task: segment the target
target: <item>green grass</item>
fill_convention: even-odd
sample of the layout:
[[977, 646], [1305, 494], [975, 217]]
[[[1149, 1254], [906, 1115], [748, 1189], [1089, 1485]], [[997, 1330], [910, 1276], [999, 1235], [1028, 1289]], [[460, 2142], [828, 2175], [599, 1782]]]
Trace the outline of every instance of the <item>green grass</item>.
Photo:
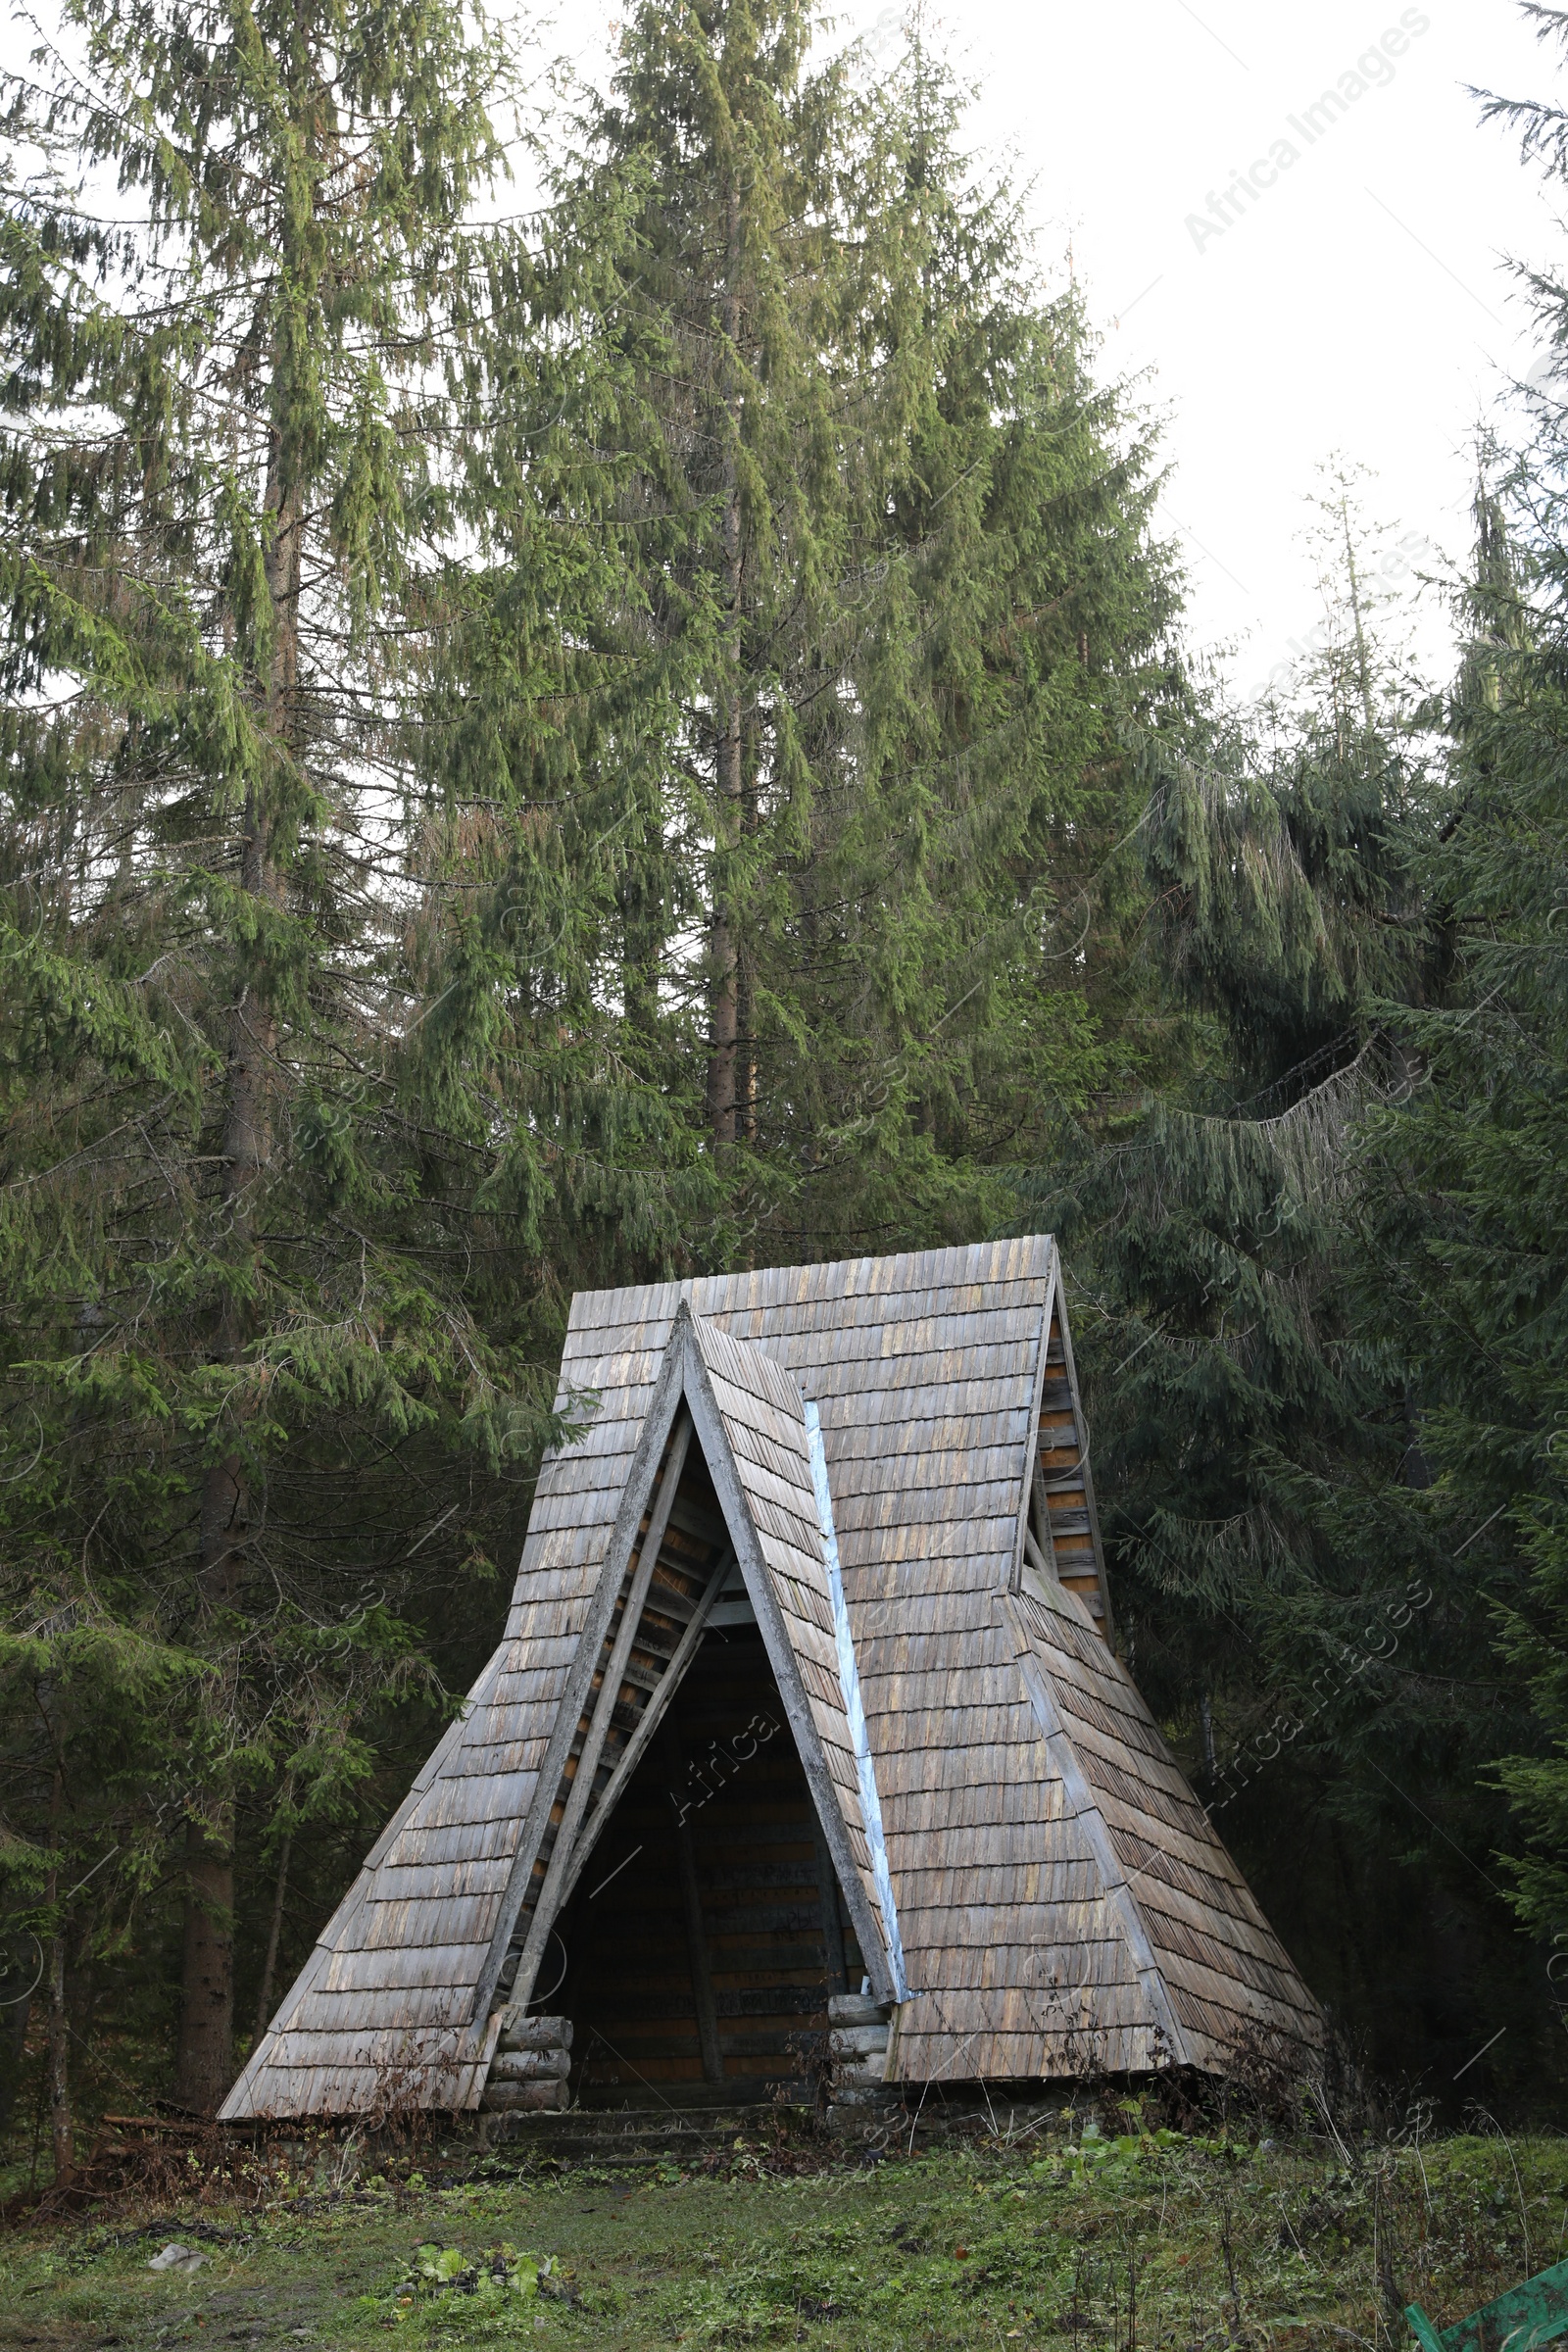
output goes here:
[[[1561, 2256], [1568, 2212], [1568, 2141], [1460, 2138], [1324, 2153], [1321, 2143], [1250, 2145], [1162, 2134], [1109, 2142], [996, 2144], [792, 2172], [803, 2159], [735, 2145], [712, 2172], [685, 2176], [673, 2163], [632, 2174], [546, 2168], [439, 2186], [413, 2172], [338, 2189], [273, 2177], [250, 2184], [193, 2180], [187, 2200], [11, 2230], [0, 2248], [0, 2346], [154, 2348], [172, 2344], [487, 2347], [810, 2345], [822, 2352], [896, 2352], [896, 2348], [1048, 2345], [1072, 2352], [1199, 2352], [1201, 2347], [1392, 2346], [1408, 2342], [1396, 2306], [1414, 2298], [1443, 2326]], [[196, 2275], [149, 2271], [149, 2258], [173, 2237], [208, 2257]]]

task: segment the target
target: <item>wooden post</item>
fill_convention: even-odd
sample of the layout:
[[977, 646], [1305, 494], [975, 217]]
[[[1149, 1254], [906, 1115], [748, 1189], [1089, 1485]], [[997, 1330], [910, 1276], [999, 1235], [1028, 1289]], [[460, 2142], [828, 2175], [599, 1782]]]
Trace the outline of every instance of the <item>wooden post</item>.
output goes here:
[[813, 1818], [813, 1830], [826, 1974], [829, 1995], [843, 1995], [848, 1989], [842, 1926], [839, 1915], [838, 1884], [831, 1856], [819, 1826]]

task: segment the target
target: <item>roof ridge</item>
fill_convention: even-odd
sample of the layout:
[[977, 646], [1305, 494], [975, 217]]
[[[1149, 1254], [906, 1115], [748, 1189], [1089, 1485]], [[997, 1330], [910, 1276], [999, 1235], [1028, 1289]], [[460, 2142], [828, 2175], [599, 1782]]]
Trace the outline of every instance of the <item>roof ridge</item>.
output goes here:
[[707, 1368], [756, 1393], [805, 1425], [805, 1399], [803, 1387], [782, 1356], [762, 1340], [736, 1338], [712, 1318], [694, 1309], [683, 1298], [676, 1312], [674, 1330], [688, 1324]]
[[[672, 1313], [679, 1302], [706, 1316], [743, 1306], [779, 1307], [810, 1298], [897, 1297], [901, 1291], [1001, 1281], [1022, 1281], [1041, 1270], [1054, 1238], [1045, 1233], [930, 1249], [830, 1259], [801, 1260], [777, 1265], [580, 1291], [573, 1295], [567, 1329], [606, 1328], [597, 1311], [612, 1300], [626, 1302], [617, 1322], [644, 1321], [661, 1311]], [[800, 1285], [791, 1298], [791, 1280]]]

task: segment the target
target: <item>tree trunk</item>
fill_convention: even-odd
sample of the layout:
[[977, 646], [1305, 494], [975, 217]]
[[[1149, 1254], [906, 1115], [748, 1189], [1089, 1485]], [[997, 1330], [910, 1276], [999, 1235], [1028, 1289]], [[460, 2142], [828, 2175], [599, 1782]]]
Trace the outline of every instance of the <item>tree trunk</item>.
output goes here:
[[68, 2023], [66, 2015], [64, 1936], [50, 1937], [48, 1963], [48, 2090], [55, 2187], [68, 2187], [74, 2172], [74, 2149], [70, 2093]]
[[11, 1997], [5, 2011], [5, 2024], [0, 2046], [4, 2055], [4, 2072], [0, 2076], [0, 2140], [9, 2135], [19, 2097], [32, 2005], [32, 1994]]
[[258, 2001], [256, 2038], [259, 2042], [270, 2021], [272, 2002], [272, 1989], [279, 1945], [290, 1857], [292, 1834], [285, 1832], [280, 1852], [269, 1936]]
[[755, 994], [748, 956], [743, 953], [737, 957], [736, 978], [736, 1064], [734, 1132], [738, 1139], [749, 1144], [755, 1143], [757, 1132], [757, 1065], [753, 1045], [755, 1013]]
[[1344, 536], [1354, 631], [1358, 690], [1366, 735], [1370, 739], [1375, 731], [1368, 646], [1365, 631], [1360, 581], [1350, 524], [1348, 496], [1342, 493], [1340, 513]]
[[234, 1895], [232, 1805], [225, 1795], [214, 1799], [210, 1818], [187, 1820], [185, 1857], [186, 1895], [182, 1954], [182, 2005], [173, 2102], [186, 2110], [203, 2115], [215, 2112], [232, 2078], [233, 2003], [232, 1919]]
[[659, 1024], [659, 972], [662, 946], [662, 900], [656, 881], [648, 879], [657, 872], [650, 857], [628, 874], [620, 888], [622, 1002], [625, 1028], [638, 1046], [652, 1046], [657, 1041]]
[[725, 460], [724, 548], [729, 611], [728, 668], [717, 756], [718, 808], [715, 813], [715, 885], [710, 935], [710, 1042], [708, 1086], [709, 1118], [715, 1148], [734, 1144], [737, 1132], [737, 1063], [740, 948], [735, 904], [735, 864], [740, 836], [743, 796], [742, 639], [744, 569], [743, 525], [736, 444], [741, 428], [740, 398], [736, 384], [740, 322], [741, 218], [739, 181], [732, 179], [727, 192], [727, 253], [722, 317], [731, 385]]
[[[174, 2103], [198, 2114], [214, 2113], [232, 2078], [233, 2007], [234, 1813], [225, 1778], [194, 1792], [186, 1823], [181, 2011], [172, 2094]], [[245, 981], [230, 1012], [221, 1152], [223, 1209], [236, 1263], [256, 1254], [256, 1196], [270, 1157], [270, 1091], [277, 1028], [270, 1007]], [[293, 734], [298, 669], [298, 607], [301, 573], [300, 502], [280, 481], [280, 445], [275, 436], [265, 504], [273, 525], [265, 564], [273, 616], [274, 656], [264, 698], [269, 730], [286, 744]], [[254, 1503], [243, 1455], [237, 1449], [209, 1466], [202, 1487], [197, 1586], [200, 1617], [208, 1629], [236, 1607], [243, 1592]], [[240, 862], [241, 888], [259, 900], [274, 895], [270, 812], [257, 787], [247, 794]], [[214, 1359], [230, 1366], [242, 1362], [251, 1334], [247, 1312], [231, 1295], [220, 1307]], [[219, 1708], [232, 1712], [232, 1667], [216, 1688]], [[226, 1743], [220, 1735], [213, 1743], [220, 1755]]]
[[[754, 962], [755, 948], [742, 948], [737, 966], [737, 1081], [736, 1126], [740, 1140], [755, 1146], [758, 1134], [758, 1083], [756, 994]], [[740, 824], [750, 859], [759, 828], [759, 757], [758, 732], [755, 717], [745, 734]]]
[[1403, 1415], [1407, 1442], [1402, 1463], [1403, 1482], [1408, 1489], [1415, 1491], [1428, 1491], [1434, 1483], [1434, 1475], [1422, 1443], [1421, 1419], [1411, 1388], [1406, 1384], [1403, 1393]]
[[[222, 1779], [194, 1790], [186, 1822], [180, 2019], [172, 2098], [176, 2105], [199, 2114], [215, 2113], [232, 2078], [233, 2005], [234, 1814], [231, 1792]], [[202, 1489], [197, 1588], [201, 1620], [210, 1628], [238, 1602], [245, 1574], [252, 1498], [242, 1457], [234, 1452], [209, 1467]], [[224, 1137], [224, 1197], [235, 1244], [241, 1250], [252, 1246], [252, 1186], [261, 1169], [264, 1150], [258, 1024], [241, 1002], [231, 1025], [228, 1103]], [[242, 1318], [230, 1302], [224, 1305], [217, 1354], [220, 1362], [239, 1362], [246, 1342]], [[228, 1714], [233, 1694], [230, 1669], [219, 1681], [214, 1695], [218, 1709]], [[220, 1724], [213, 1743], [220, 1755], [224, 1743]]]
[[[55, 2188], [69, 2187], [74, 2171], [74, 2147], [70, 2095], [69, 2028], [66, 2000], [66, 1938], [64, 1918], [55, 1914], [46, 1951], [47, 2041], [47, 2079]], [[57, 1764], [52, 1787], [49, 1835], [51, 1862], [46, 1881], [45, 1898], [54, 1913], [60, 1897], [59, 1873], [60, 1819], [63, 1803], [63, 1774]]]
[[714, 1144], [722, 1148], [733, 1143], [736, 1135], [736, 1079], [738, 1017], [737, 980], [739, 960], [735, 930], [727, 898], [716, 901], [710, 930], [711, 1015], [708, 1096], [710, 1123]]

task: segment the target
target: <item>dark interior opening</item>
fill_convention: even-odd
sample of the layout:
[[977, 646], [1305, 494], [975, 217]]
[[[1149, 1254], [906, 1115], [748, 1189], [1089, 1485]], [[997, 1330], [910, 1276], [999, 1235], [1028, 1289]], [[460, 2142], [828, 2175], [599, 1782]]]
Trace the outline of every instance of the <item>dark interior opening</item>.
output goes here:
[[[600, 1834], [548, 1947], [532, 2006], [573, 2019], [573, 2093], [584, 2106], [702, 2105], [766, 2098], [789, 2082], [808, 2096], [810, 2038], [825, 2034], [827, 1996], [861, 1984], [862, 1962], [760, 1634], [735, 1567], [659, 1729]], [[681, 1479], [671, 1541], [678, 1548], [723, 1527], [707, 1469], [695, 1445]]]

